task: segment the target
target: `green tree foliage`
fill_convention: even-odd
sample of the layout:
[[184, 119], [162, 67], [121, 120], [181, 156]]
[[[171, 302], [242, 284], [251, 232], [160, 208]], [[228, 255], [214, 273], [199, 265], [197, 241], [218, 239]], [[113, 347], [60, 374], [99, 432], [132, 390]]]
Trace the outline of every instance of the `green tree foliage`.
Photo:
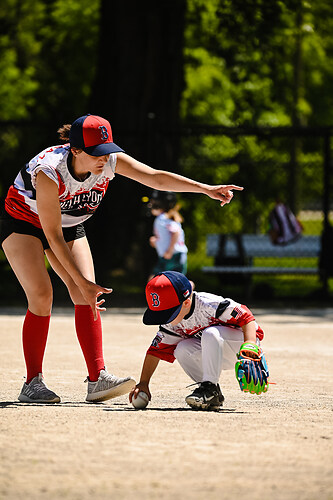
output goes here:
[[70, 120], [90, 111], [86, 109], [96, 69], [97, 59], [96, 55], [99, 30], [99, 0], [49, 0], [48, 13], [40, 30], [43, 41], [43, 45], [41, 53], [41, 60], [46, 66], [40, 77], [40, 82], [37, 111], [40, 116], [53, 115], [59, 116], [59, 120], [64, 119]]
[[[181, 110], [184, 123], [218, 125], [229, 127], [279, 127], [295, 125], [327, 125], [333, 122], [332, 94], [329, 89], [332, 76], [332, 38], [329, 34], [332, 29], [332, 4], [326, 0], [294, 0], [287, 2], [276, 0], [253, 0], [245, 2], [241, 0], [188, 0], [188, 14], [185, 38], [185, 55], [186, 83]], [[231, 137], [210, 135], [205, 133], [192, 140], [188, 137], [183, 144], [183, 172], [210, 182], [234, 182], [245, 186], [245, 190], [230, 207], [210, 213], [209, 202], [204, 199], [186, 202], [186, 219], [192, 214], [199, 219], [204, 212], [210, 214], [211, 230], [233, 231], [265, 229], [268, 212], [275, 197], [281, 195], [291, 203], [296, 196], [306, 205], [321, 196], [322, 183], [318, 182], [318, 176], [323, 160], [318, 141], [248, 135]], [[200, 230], [191, 224], [187, 229], [194, 242], [200, 235]], [[300, 183], [299, 190], [295, 191], [296, 181]]]
[[[184, 124], [235, 127], [269, 127], [299, 125], [331, 125], [333, 117], [332, 95], [333, 5], [330, 0], [188, 0], [184, 55], [185, 82], [180, 113]], [[103, 71], [97, 72], [97, 64], [112, 64], [112, 57], [124, 40], [120, 33], [109, 46], [105, 36], [105, 56], [99, 43], [101, 0], [2, 0], [0, 7], [0, 143], [2, 154], [2, 186], [8, 181], [29, 156], [57, 139], [55, 132], [58, 126], [85, 112], [96, 112], [87, 108], [88, 103], [95, 102], [91, 95], [96, 74], [103, 76]], [[246, 186], [243, 194], [235, 194], [235, 202], [219, 211], [213, 201], [197, 196], [184, 196], [183, 201], [189, 236], [194, 244], [203, 233], [202, 229], [211, 220], [212, 229], [230, 231], [264, 229], [266, 216], [275, 195], [289, 193], [291, 163], [301, 165], [300, 196], [305, 204], [310, 204], [320, 196], [321, 185], [319, 181], [322, 158], [320, 140], [293, 141], [288, 137], [215, 135], [206, 133], [183, 137], [180, 168], [185, 175], [210, 183], [233, 182]], [[133, 84], [132, 80], [122, 83], [121, 74], [117, 74], [119, 88]], [[121, 23], [126, 31], [126, 18], [115, 21], [110, 17], [110, 33], [114, 22]], [[150, 38], [161, 34], [151, 25]], [[148, 38], [149, 22], [141, 36]], [[106, 89], [105, 99], [116, 99], [117, 95], [109, 95]], [[154, 71], [153, 62], [157, 57], [145, 69]], [[130, 60], [131, 48], [129, 44], [127, 48]], [[173, 78], [183, 78], [180, 72]], [[146, 120], [146, 111], [141, 121]]]
[[43, 20], [45, 9], [42, 2], [29, 1], [23, 2], [15, 0], [3, 0], [0, 7], [0, 20], [2, 28], [0, 38], [0, 114], [1, 120], [14, 120], [28, 117], [29, 111], [35, 104], [37, 91], [39, 86], [37, 73], [38, 59], [41, 49], [41, 41], [36, 35], [35, 29]]
[[81, 110], [89, 94], [95, 70], [95, 54], [98, 35], [99, 11], [99, 0], [2, 0], [0, 8], [0, 21], [2, 28], [0, 36], [0, 120], [35, 119], [39, 117], [45, 121], [56, 113], [65, 115], [69, 111], [71, 116]]
[[[230, 126], [243, 125], [270, 126], [291, 125], [291, 109], [295, 104], [305, 123], [331, 124], [333, 118], [332, 95], [327, 86], [332, 79], [332, 64], [328, 64], [332, 57], [333, 41], [330, 35], [333, 27], [333, 5], [327, 0], [295, 0], [288, 2], [277, 0], [253, 0], [245, 2], [241, 0], [210, 0], [188, 0], [188, 20], [186, 34], [186, 86], [182, 112], [185, 119]], [[303, 57], [299, 101], [294, 104], [293, 98], [296, 46], [300, 38]], [[317, 110], [325, 111], [319, 118]]]
[[63, 122], [67, 122], [86, 111], [86, 106], [90, 93], [96, 67], [96, 50], [98, 38], [99, 12], [100, 0], [2, 0], [0, 7], [0, 121], [0, 143], [3, 164], [0, 185], [0, 196], [4, 194], [16, 171], [26, 162], [28, 157], [57, 139], [56, 130]]

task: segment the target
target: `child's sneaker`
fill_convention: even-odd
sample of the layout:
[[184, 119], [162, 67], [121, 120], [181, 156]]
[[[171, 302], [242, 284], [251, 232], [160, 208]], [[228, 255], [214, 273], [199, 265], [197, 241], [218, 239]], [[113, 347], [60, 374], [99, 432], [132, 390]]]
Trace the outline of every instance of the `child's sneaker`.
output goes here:
[[125, 394], [129, 393], [136, 383], [134, 379], [130, 377], [124, 378], [119, 378], [114, 375], [110, 374], [104, 369], [100, 372], [98, 380], [92, 383], [87, 377], [86, 382], [88, 382], [88, 392], [86, 400], [88, 402], [99, 402], [114, 398]]
[[209, 407], [209, 410], [217, 411], [223, 406], [224, 398], [224, 397], [221, 391], [220, 386], [221, 385], [217, 384], [218, 394], [218, 403], [217, 401], [216, 405], [214, 401], [212, 401]]
[[194, 391], [194, 392], [185, 398], [186, 403], [191, 407], [195, 409], [212, 410], [217, 411], [223, 404], [224, 398], [221, 391], [219, 384], [214, 384], [208, 381], [204, 381]]
[[49, 390], [44, 381], [42, 373], [39, 374], [31, 380], [29, 384], [24, 383], [20, 394], [18, 398], [20, 402], [33, 403], [60, 403], [60, 397], [56, 395], [53, 391]]

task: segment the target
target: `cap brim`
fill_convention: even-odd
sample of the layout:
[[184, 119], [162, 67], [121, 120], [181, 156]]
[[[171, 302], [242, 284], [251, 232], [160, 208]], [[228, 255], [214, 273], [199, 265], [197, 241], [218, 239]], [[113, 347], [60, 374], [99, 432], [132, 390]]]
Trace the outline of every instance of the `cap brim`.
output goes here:
[[94, 146], [87, 147], [83, 149], [88, 155], [95, 156], [102, 156], [108, 154], [120, 152], [124, 152], [124, 150], [122, 149], [114, 143], [112, 142], [108, 142], [110, 143], [105, 143]]
[[156, 325], [165, 324], [169, 323], [175, 319], [181, 310], [182, 304], [166, 310], [158, 311], [154, 311], [148, 308], [145, 312], [143, 316], [143, 323], [147, 325]]

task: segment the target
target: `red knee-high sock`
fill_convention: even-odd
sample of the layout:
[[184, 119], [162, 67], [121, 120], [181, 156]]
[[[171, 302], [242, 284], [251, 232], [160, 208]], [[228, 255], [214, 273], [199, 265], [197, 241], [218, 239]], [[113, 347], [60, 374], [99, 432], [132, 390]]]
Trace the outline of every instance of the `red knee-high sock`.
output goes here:
[[96, 321], [94, 321], [94, 317], [90, 306], [86, 305], [75, 305], [75, 323], [77, 335], [86, 363], [90, 381], [97, 381], [100, 372], [104, 367], [103, 349], [102, 340], [102, 325], [100, 315], [98, 310], [98, 317]]
[[39, 373], [42, 373], [42, 367], [44, 354], [47, 340], [50, 318], [50, 316], [38, 316], [32, 313], [28, 309], [24, 320], [22, 334], [23, 348], [27, 371], [27, 384]]

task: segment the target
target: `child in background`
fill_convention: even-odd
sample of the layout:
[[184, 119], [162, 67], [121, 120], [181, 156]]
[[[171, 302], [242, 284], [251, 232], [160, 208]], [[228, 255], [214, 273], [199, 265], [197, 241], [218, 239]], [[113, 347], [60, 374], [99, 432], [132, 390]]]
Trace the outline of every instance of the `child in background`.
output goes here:
[[183, 218], [179, 212], [179, 207], [177, 204], [177, 198], [175, 193], [168, 191], [160, 191], [154, 190], [150, 199], [150, 208], [151, 212], [155, 217], [153, 228], [154, 235], [150, 237], [149, 241], [151, 246], [155, 248], [158, 256], [157, 262], [149, 279], [160, 272], [167, 270], [174, 270], [186, 274], [187, 268], [187, 254], [188, 250], [185, 244], [185, 236], [182, 227]]
[[221, 371], [235, 368], [237, 380], [242, 391], [258, 394], [267, 391], [269, 372], [260, 344], [264, 336], [264, 332], [256, 322], [252, 313], [246, 306], [224, 297], [204, 292], [193, 292], [191, 284], [183, 274], [171, 270], [159, 274], [149, 281], [146, 287], [146, 298], [148, 307], [143, 316], [143, 323], [149, 325], [160, 325], [157, 333], [146, 353], [139, 382], [129, 395], [130, 402], [141, 391], [145, 392], [151, 400], [149, 382], [161, 359], [171, 363], [177, 360], [185, 372], [198, 386], [194, 391], [185, 398], [186, 403], [194, 409], [219, 411], [224, 399], [219, 384]]

